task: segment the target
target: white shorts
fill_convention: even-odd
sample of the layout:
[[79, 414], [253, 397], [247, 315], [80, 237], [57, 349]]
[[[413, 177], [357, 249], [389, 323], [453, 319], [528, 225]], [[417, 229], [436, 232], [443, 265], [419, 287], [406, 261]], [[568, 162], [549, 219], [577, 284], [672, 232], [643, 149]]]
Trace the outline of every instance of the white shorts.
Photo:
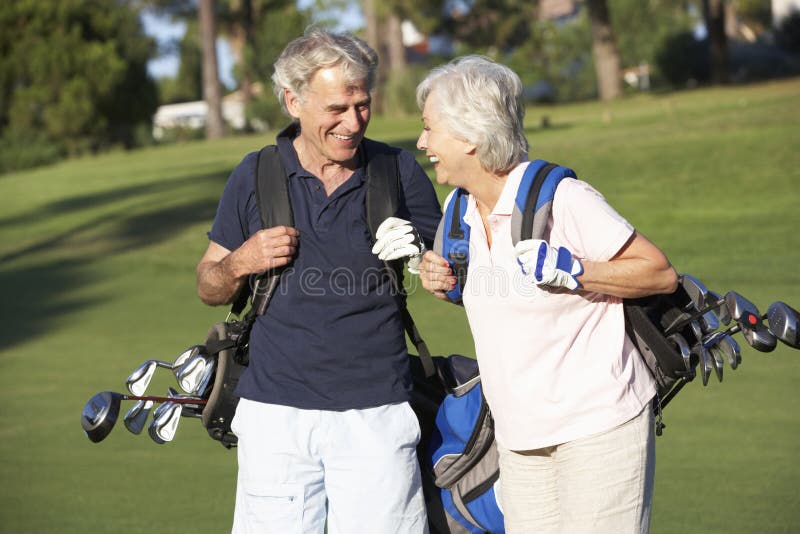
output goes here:
[[336, 411], [307, 410], [240, 399], [231, 427], [238, 437], [238, 459], [239, 467], [233, 533], [323, 534], [326, 523], [328, 534], [377, 533], [427, 533], [427, 521], [416, 449], [420, 436], [418, 421], [408, 402], [358, 410]]

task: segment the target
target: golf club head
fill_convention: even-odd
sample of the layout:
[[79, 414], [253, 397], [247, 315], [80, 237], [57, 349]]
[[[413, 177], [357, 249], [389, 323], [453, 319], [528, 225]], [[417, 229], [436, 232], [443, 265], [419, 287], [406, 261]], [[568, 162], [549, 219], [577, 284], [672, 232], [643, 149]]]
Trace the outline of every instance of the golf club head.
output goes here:
[[697, 364], [697, 361], [693, 361], [691, 351], [689, 345], [683, 336], [679, 334], [674, 334], [666, 338], [675, 345], [681, 355], [682, 356], [687, 373], [687, 380], [692, 380], [695, 376], [695, 368]]
[[694, 337], [694, 341], [698, 343], [702, 342], [703, 336], [703, 330], [700, 325], [699, 321], [694, 320], [689, 323], [689, 327], [691, 328], [692, 333]]
[[699, 361], [699, 365], [701, 374], [702, 382], [705, 387], [708, 383], [709, 378], [714, 368], [714, 364], [711, 356], [705, 346], [701, 343], [693, 347], [692, 351], [696, 356]]
[[208, 357], [207, 364], [203, 374], [196, 390], [192, 393], [199, 397], [205, 397], [210, 384], [214, 381], [216, 374], [216, 369], [217, 363], [216, 358]]
[[151, 410], [154, 404], [153, 401], [147, 400], [148, 401], [139, 400], [134, 405], [124, 416], [123, 421], [128, 431], [134, 434], [140, 434], [144, 428]]
[[800, 335], [798, 335], [800, 319], [800, 312], [792, 308], [787, 304], [780, 301], [776, 301], [770, 305], [767, 311], [767, 321], [769, 326], [769, 330], [780, 340], [787, 345], [796, 349], [800, 349]]
[[180, 354], [176, 359], [172, 365], [172, 370], [174, 375], [178, 380], [178, 373], [182, 366], [187, 362], [194, 356], [200, 353], [205, 351], [205, 347], [202, 345], [194, 345], [189, 347]]
[[761, 352], [771, 352], [777, 347], [777, 339], [775, 335], [760, 322], [757, 327], [753, 329], [743, 329], [742, 332], [745, 339], [748, 344], [755, 349]]
[[178, 384], [183, 391], [189, 394], [193, 394], [199, 386], [207, 365], [207, 360], [203, 355], [198, 353], [193, 356], [185, 363], [181, 366], [176, 375]]
[[144, 395], [151, 381], [157, 365], [156, 361], [152, 360], [148, 360], [143, 363], [133, 371], [126, 381], [127, 390], [133, 395], [140, 396]]
[[724, 360], [724, 355], [717, 345], [713, 344], [707, 348], [708, 351], [711, 357], [714, 368], [714, 370], [719, 382], [722, 382], [723, 378]]
[[730, 367], [735, 370], [742, 361], [741, 354], [741, 350], [739, 345], [733, 338], [733, 337], [727, 334], [723, 334], [716, 342], [716, 346], [724, 353], [728, 360]]
[[717, 330], [720, 326], [720, 322], [716, 314], [710, 311], [701, 316], [698, 320], [701, 329], [704, 334], [708, 334], [713, 332]]
[[106, 391], [95, 394], [87, 403], [82, 410], [81, 419], [81, 425], [86, 435], [91, 441], [96, 443], [101, 441], [106, 438], [113, 428], [117, 420], [121, 404], [122, 395], [114, 392]]
[[698, 310], [702, 310], [706, 305], [712, 301], [709, 297], [709, 291], [704, 284], [690, 274], [684, 274], [679, 275], [679, 282], [688, 295], [694, 306]]
[[173, 440], [181, 417], [181, 405], [170, 402], [166, 402], [160, 406], [161, 410], [158, 410], [158, 416], [154, 411], [154, 418], [148, 428], [148, 432], [152, 440], [160, 445]]
[[720, 322], [725, 325], [729, 325], [731, 321], [731, 317], [729, 312], [727, 308], [724, 303], [724, 297], [718, 293], [713, 291], [709, 291], [709, 298], [715, 302], [719, 304], [713, 311], [718, 317]]
[[757, 307], [750, 301], [732, 290], [725, 294], [725, 302], [724, 306], [730, 314], [732, 320], [736, 322], [742, 330], [755, 329], [761, 322], [761, 315]]

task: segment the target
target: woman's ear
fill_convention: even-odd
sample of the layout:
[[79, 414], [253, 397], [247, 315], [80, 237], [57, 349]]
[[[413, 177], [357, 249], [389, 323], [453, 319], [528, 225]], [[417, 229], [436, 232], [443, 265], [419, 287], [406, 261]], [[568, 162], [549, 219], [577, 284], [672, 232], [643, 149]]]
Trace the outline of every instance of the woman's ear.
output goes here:
[[471, 155], [475, 155], [477, 151], [477, 145], [472, 144], [467, 142], [464, 142], [463, 149], [464, 149], [464, 153]]

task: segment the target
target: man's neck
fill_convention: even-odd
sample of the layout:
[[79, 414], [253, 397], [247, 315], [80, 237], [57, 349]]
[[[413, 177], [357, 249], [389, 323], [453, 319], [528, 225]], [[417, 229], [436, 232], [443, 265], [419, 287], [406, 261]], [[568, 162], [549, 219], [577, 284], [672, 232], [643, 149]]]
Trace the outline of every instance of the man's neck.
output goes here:
[[292, 141], [300, 163], [302, 167], [319, 178], [323, 185], [328, 196], [342, 184], [349, 179], [359, 166], [359, 161], [358, 154], [348, 162], [337, 162], [331, 161], [326, 158], [318, 156], [315, 150], [309, 148], [308, 144], [303, 140], [302, 136], [298, 136]]

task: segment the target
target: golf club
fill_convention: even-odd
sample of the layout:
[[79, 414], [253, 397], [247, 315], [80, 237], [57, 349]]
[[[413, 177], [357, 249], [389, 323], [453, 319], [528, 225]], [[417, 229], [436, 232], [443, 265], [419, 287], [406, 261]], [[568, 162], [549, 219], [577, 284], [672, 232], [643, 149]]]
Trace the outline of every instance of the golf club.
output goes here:
[[134, 434], [140, 434], [144, 428], [146, 422], [154, 403], [148, 399], [148, 401], [139, 400], [134, 405], [126, 414], [123, 419], [124, 424], [129, 431]]
[[109, 391], [105, 391], [96, 394], [87, 402], [82, 411], [81, 418], [81, 425], [88, 438], [93, 442], [97, 443], [106, 438], [113, 428], [117, 420], [122, 400], [150, 401], [163, 403], [168, 402], [179, 404], [191, 404], [196, 405], [205, 404], [207, 400], [192, 398], [178, 398], [128, 395]]
[[153, 441], [159, 444], [163, 444], [173, 440], [180, 420], [182, 410], [181, 405], [173, 401], [163, 403], [157, 415], [154, 412], [154, 418], [148, 428], [148, 432]]
[[159, 367], [172, 370], [173, 366], [167, 362], [156, 360], [147, 360], [133, 371], [126, 381], [126, 385], [129, 392], [133, 395], [144, 395], [150, 383], [156, 368]]
[[695, 374], [695, 369], [697, 362], [692, 360], [692, 354], [689, 345], [683, 336], [679, 334], [673, 334], [667, 338], [667, 339], [673, 343], [678, 349], [683, 359], [687, 372], [687, 379], [690, 380], [694, 378]]
[[800, 349], [800, 336], [798, 335], [800, 319], [800, 313], [785, 303], [780, 301], [776, 301], [770, 305], [764, 318], [768, 321], [769, 329], [777, 338], [787, 345], [796, 349]]

